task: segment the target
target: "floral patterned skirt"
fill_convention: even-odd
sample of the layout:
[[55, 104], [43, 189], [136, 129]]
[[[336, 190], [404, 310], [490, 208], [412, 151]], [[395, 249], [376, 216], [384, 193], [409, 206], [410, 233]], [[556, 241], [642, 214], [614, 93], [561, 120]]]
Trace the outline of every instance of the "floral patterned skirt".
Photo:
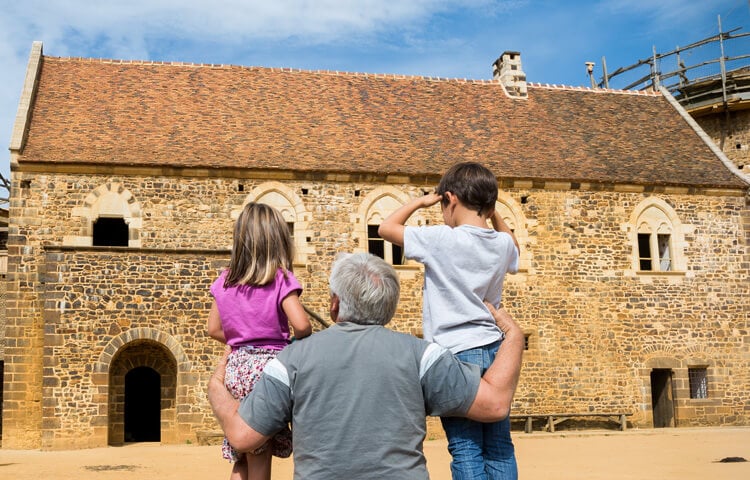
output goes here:
[[[229, 355], [226, 368], [225, 385], [235, 399], [242, 399], [251, 391], [261, 375], [267, 363], [280, 352], [276, 350], [247, 346], [235, 349]], [[292, 452], [292, 438], [290, 429], [286, 428], [274, 436], [265, 445], [250, 453], [257, 454], [264, 452], [270, 446], [273, 455], [282, 458], [288, 458]], [[243, 458], [244, 453], [238, 452], [229, 444], [225, 437], [222, 447], [222, 457], [236, 463]]]

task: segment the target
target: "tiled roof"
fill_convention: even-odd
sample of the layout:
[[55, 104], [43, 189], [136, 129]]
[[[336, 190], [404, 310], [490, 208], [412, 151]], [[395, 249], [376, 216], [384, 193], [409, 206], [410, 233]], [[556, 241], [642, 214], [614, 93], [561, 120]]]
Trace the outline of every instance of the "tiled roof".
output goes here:
[[527, 99], [510, 99], [498, 82], [213, 65], [112, 61], [44, 56], [26, 144], [18, 160], [24, 162], [215, 168], [237, 168], [417, 175], [438, 175], [456, 161], [473, 160], [487, 164], [500, 178], [635, 184], [741, 188], [745, 186], [723, 164], [663, 96], [653, 94], [529, 85]]

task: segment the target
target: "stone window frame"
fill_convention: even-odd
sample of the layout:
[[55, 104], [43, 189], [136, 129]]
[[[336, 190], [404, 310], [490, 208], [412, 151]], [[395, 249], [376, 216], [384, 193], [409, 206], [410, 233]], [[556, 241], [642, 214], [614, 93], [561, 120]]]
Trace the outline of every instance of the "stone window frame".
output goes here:
[[67, 235], [63, 237], [63, 246], [93, 246], [93, 225], [99, 217], [122, 218], [128, 227], [128, 248], [141, 248], [140, 232], [142, 228], [142, 210], [139, 202], [135, 200], [131, 192], [120, 183], [116, 182], [107, 182], [97, 187], [85, 197], [82, 206], [72, 208], [72, 218], [80, 220], [79, 235]]
[[[685, 233], [685, 228], [675, 210], [664, 200], [658, 197], [649, 197], [640, 202], [633, 210], [629, 223], [629, 241], [632, 248], [632, 260], [631, 264], [633, 271], [640, 275], [684, 275], [687, 269], [687, 260], [684, 253], [686, 248]], [[648, 234], [650, 243], [651, 270], [642, 270], [640, 265], [639, 234]], [[669, 234], [668, 246], [670, 266], [669, 270], [662, 270], [662, 265], [659, 256], [658, 236]]]
[[[706, 400], [710, 399], [709, 382], [709, 378], [708, 365], [705, 364], [695, 365], [690, 364], [687, 369], [689, 396], [690, 400]], [[696, 385], [694, 381], [700, 382], [700, 385]]]
[[[352, 221], [355, 227], [353, 236], [358, 245], [357, 252], [368, 252], [368, 225], [381, 225], [383, 220], [399, 207], [409, 202], [411, 198], [403, 191], [391, 186], [384, 186], [376, 188], [364, 197]], [[418, 226], [425, 225], [425, 219], [418, 209], [405, 224], [412, 226]], [[411, 269], [420, 267], [415, 261], [405, 260], [402, 264], [393, 265], [397, 270], [405, 268]], [[391, 243], [384, 240], [386, 247]]]
[[532, 262], [532, 254], [530, 248], [529, 223], [525, 216], [519, 203], [515, 201], [511, 195], [504, 191], [499, 191], [495, 207], [507, 225], [512, 230], [520, 247], [519, 260], [519, 272], [529, 272]]
[[232, 210], [230, 215], [233, 222], [236, 221], [245, 205], [250, 202], [264, 203], [279, 210], [286, 222], [294, 225], [293, 237], [295, 254], [294, 264], [301, 266], [307, 264], [309, 256], [315, 253], [314, 248], [310, 245], [313, 233], [310, 227], [311, 214], [306, 208], [301, 198], [294, 189], [279, 182], [272, 181], [262, 183], [251, 190], [245, 197], [240, 207]]

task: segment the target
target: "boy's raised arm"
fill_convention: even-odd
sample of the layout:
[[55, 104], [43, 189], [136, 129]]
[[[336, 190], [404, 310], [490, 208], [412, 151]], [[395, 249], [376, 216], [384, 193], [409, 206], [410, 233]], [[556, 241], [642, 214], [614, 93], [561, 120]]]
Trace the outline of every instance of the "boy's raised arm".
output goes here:
[[396, 245], [403, 246], [404, 240], [404, 230], [406, 222], [414, 212], [420, 208], [429, 207], [440, 201], [441, 196], [435, 193], [429, 193], [429, 194], [413, 199], [395, 211], [384, 220], [379, 227], [378, 232], [381, 238]]
[[496, 231], [503, 232], [510, 234], [512, 238], [517, 250], [520, 255], [520, 247], [518, 242], [512, 230], [508, 226], [503, 219], [499, 212], [495, 210], [490, 218], [492, 223], [493, 227]]

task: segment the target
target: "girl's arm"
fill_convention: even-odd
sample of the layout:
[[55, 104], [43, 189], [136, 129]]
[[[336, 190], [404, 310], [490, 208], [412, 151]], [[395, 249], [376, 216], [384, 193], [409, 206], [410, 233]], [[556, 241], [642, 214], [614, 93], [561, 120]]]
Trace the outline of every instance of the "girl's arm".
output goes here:
[[287, 295], [282, 301], [281, 305], [283, 310], [287, 316], [290, 324], [293, 328], [295, 338], [299, 339], [309, 336], [312, 332], [312, 328], [311, 324], [299, 298], [299, 294], [295, 291]]
[[215, 300], [212, 304], [209, 314], [207, 325], [207, 330], [210, 337], [215, 339], [225, 344], [226, 344], [226, 340], [221, 323], [220, 315]]

